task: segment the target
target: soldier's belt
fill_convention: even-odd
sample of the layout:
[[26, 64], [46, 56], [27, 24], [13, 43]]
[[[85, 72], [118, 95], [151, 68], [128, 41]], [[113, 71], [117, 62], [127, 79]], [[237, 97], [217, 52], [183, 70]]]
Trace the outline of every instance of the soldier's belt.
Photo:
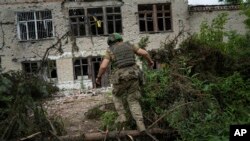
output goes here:
[[135, 65], [135, 63], [131, 64], [128, 64], [117, 67], [120, 69], [123, 68], [130, 67]]

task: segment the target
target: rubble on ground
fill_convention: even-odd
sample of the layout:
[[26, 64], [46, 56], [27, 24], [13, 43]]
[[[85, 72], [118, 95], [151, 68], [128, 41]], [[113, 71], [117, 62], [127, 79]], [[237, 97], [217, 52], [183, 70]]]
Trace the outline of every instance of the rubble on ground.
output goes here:
[[98, 89], [78, 90], [70, 90], [60, 91], [51, 98], [51, 100], [48, 100], [44, 102], [44, 108], [46, 109], [49, 116], [56, 116], [61, 117], [65, 127], [67, 134], [75, 134], [81, 132], [89, 133], [93, 132], [97, 132], [99, 130], [98, 128], [100, 124], [100, 121], [96, 120], [88, 119], [86, 118], [85, 113], [90, 109], [96, 106], [101, 105], [112, 102], [111, 89], [112, 88], [102, 88]]

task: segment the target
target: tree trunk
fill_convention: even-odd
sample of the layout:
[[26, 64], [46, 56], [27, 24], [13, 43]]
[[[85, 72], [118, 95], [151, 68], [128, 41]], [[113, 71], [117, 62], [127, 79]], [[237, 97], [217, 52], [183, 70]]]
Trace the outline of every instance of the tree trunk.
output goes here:
[[[119, 133], [119, 131], [113, 131], [106, 133], [108, 134], [99, 132], [97, 133], [89, 133], [78, 135], [68, 136], [64, 136], [60, 137], [60, 140], [63, 141], [95, 141], [109, 139], [114, 139], [118, 137], [119, 138], [123, 138], [129, 135], [129, 136], [136, 137], [142, 135], [138, 130], [124, 130]], [[169, 130], [163, 130], [158, 128], [154, 128], [149, 130], [149, 133], [154, 134], [168, 134], [173, 132]]]

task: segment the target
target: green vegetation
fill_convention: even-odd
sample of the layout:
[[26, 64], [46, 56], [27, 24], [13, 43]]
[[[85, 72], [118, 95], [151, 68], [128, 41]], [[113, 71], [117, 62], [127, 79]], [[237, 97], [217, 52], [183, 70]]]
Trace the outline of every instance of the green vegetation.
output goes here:
[[[244, 35], [239, 34], [235, 31], [225, 31], [224, 26], [227, 21], [227, 13], [222, 13], [209, 24], [206, 20], [202, 23], [200, 32], [189, 37], [181, 43], [180, 48], [176, 49], [176, 41], [178, 37], [164, 44], [157, 50], [150, 51], [152, 58], [156, 61], [162, 64], [162, 68], [158, 70], [147, 69], [146, 64], [143, 64], [145, 82], [142, 88], [142, 106], [146, 125], [151, 127], [154, 121], [158, 121], [153, 125], [163, 128], [170, 128], [176, 130], [179, 135], [177, 139], [187, 141], [198, 140], [228, 140], [229, 132], [229, 126], [233, 124], [249, 124], [250, 122], [250, 51], [250, 33], [249, 31]], [[60, 117], [56, 117], [48, 118], [44, 109], [39, 101], [43, 98], [48, 97], [58, 89], [37, 77], [19, 72], [0, 73], [0, 140], [19, 139], [37, 133], [41, 134], [37, 137], [42, 140], [49, 136], [54, 140], [64, 132], [62, 122]], [[110, 109], [100, 110], [100, 107], [95, 107], [85, 115], [89, 118], [101, 119], [103, 129], [115, 130], [117, 126], [114, 122], [117, 116], [112, 105]], [[249, 3], [242, 4], [243, 12], [247, 17], [245, 24], [250, 30], [250, 12]], [[149, 38], [145, 37], [140, 41], [139, 46], [144, 49], [149, 42]], [[135, 126], [134, 122], [130, 119], [130, 127]], [[238, 3], [238, 1], [226, 1], [230, 3]]]
[[176, 44], [174, 40], [167, 43], [163, 43], [160, 49], [151, 51], [151, 56], [157, 61], [165, 65], [161, 70], [145, 70], [146, 75], [146, 83], [143, 88], [143, 96], [142, 103], [147, 125], [151, 125], [153, 121], [163, 116], [165, 117], [158, 122], [157, 126], [165, 128], [171, 127], [178, 131], [180, 140], [228, 140], [229, 136], [229, 126], [233, 124], [250, 124], [250, 107], [248, 103], [250, 102], [250, 78], [249, 74], [250, 70], [250, 55], [249, 32], [244, 35], [237, 34], [235, 31], [224, 31], [224, 26], [227, 21], [227, 14], [222, 13], [209, 24], [205, 21], [201, 24], [201, 28], [200, 32], [190, 37], [184, 41], [179, 49], [174, 49]]
[[[163, 68], [156, 70], [147, 69], [145, 62], [143, 62], [145, 81], [142, 91], [142, 107], [147, 127], [155, 126], [163, 128], [169, 128], [177, 131], [180, 136], [176, 137], [180, 140], [228, 140], [229, 136], [229, 126], [233, 124], [250, 124], [250, 107], [248, 103], [250, 102], [250, 78], [249, 74], [250, 70], [250, 56], [249, 31], [244, 36], [234, 31], [225, 31], [224, 26], [227, 22], [227, 13], [222, 13], [209, 24], [206, 20], [201, 24], [201, 28], [200, 32], [189, 37], [181, 43], [180, 48], [175, 50], [177, 37], [167, 43], [163, 43], [159, 49], [150, 51], [152, 58], [156, 61], [162, 64]], [[114, 121], [116, 116], [114, 112], [109, 112], [102, 115], [102, 124], [110, 129], [114, 129]], [[149, 42], [149, 37], [141, 38], [139, 46], [144, 49]], [[130, 127], [135, 128], [133, 122], [130, 122]], [[153, 124], [154, 121], [158, 121], [157, 124]]]
[[102, 113], [100, 120], [101, 118], [101, 125], [102, 123], [101, 128], [104, 129], [115, 130], [117, 126], [115, 123], [115, 121], [118, 116], [117, 112], [112, 111], [109, 111], [105, 112], [103, 115]]
[[30, 75], [20, 72], [10, 72], [6, 73], [0, 73], [0, 103], [1, 107], [0, 114], [0, 135], [1, 140], [18, 139], [37, 133], [41, 139], [50, 136], [54, 137], [63, 133], [64, 131], [63, 125], [59, 117], [52, 117], [50, 120], [47, 116], [40, 101], [43, 98], [50, 96], [54, 92], [58, 91], [58, 89], [45, 81], [41, 79], [37, 76]]

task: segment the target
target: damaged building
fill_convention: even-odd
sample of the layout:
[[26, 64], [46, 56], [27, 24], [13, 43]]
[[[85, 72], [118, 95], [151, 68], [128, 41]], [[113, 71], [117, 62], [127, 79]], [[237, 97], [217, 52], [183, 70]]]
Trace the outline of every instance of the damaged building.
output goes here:
[[[37, 73], [42, 64], [46, 70], [43, 73], [44, 77], [49, 81], [56, 84], [60, 89], [96, 88], [95, 80], [102, 58], [107, 48], [107, 39], [108, 35], [114, 32], [121, 33], [126, 41], [133, 43], [138, 43], [141, 38], [148, 36], [150, 41], [147, 48], [149, 50], [159, 48], [162, 42], [166, 40], [166, 37], [171, 38], [175, 37], [180, 31], [184, 31], [188, 33], [193, 33], [199, 31], [199, 26], [203, 20], [210, 21], [220, 13], [224, 12], [228, 13], [228, 21], [226, 25], [226, 29], [235, 30], [241, 33], [245, 33], [245, 26], [243, 22], [245, 18], [240, 12], [238, 5], [191, 6], [189, 5], [187, 0], [93, 0], [0, 0], [0, 66], [3, 71], [17, 70], [21, 70], [27, 73]], [[101, 87], [105, 87], [109, 86], [109, 72], [108, 70], [102, 81]]]

